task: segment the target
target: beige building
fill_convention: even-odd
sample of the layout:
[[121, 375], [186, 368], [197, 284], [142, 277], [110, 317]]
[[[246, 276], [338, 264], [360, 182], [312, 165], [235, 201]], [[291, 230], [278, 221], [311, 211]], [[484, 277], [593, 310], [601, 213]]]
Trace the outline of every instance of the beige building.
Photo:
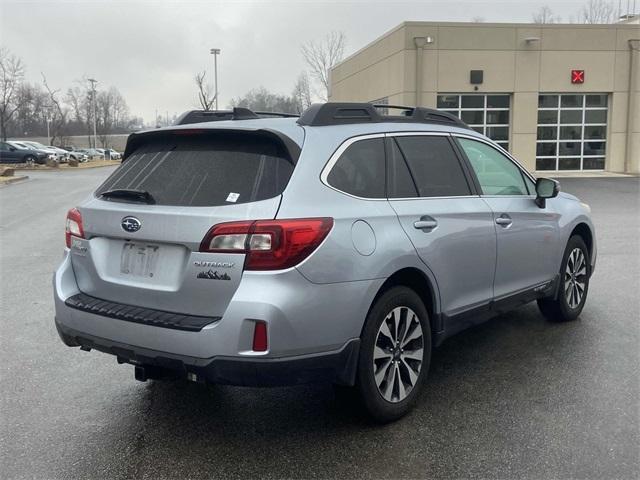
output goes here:
[[609, 25], [561, 25], [404, 22], [331, 69], [330, 101], [360, 101], [439, 108], [457, 114], [470, 126], [499, 142], [532, 171], [579, 170], [602, 170], [614, 172], [640, 173], [640, 25], [629, 22]]

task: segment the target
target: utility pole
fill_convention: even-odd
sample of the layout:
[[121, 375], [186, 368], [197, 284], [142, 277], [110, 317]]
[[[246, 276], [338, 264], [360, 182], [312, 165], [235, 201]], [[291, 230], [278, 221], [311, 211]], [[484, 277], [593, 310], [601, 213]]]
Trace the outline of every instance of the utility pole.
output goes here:
[[95, 85], [97, 84], [97, 80], [90, 78], [88, 80], [91, 84], [92, 99], [93, 107], [93, 148], [97, 148], [97, 138], [96, 115], [96, 90]]
[[217, 57], [221, 50], [216, 48], [212, 48], [211, 47], [210, 52], [214, 57], [214, 79], [215, 105], [215, 109], [218, 110], [218, 87], [217, 64]]

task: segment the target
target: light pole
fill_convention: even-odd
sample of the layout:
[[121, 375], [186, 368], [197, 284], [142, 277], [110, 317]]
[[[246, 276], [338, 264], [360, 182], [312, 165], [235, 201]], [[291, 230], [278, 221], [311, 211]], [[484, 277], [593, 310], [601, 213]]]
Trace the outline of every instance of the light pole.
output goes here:
[[215, 109], [218, 110], [218, 92], [217, 61], [217, 57], [219, 53], [220, 55], [220, 49], [214, 48], [210, 48], [210, 52], [214, 57], [214, 80], [215, 102]]
[[97, 80], [90, 78], [88, 80], [91, 84], [92, 99], [93, 107], [93, 135], [94, 139], [93, 144], [93, 148], [97, 148], [97, 139], [96, 116], [96, 90], [95, 86], [97, 82]]

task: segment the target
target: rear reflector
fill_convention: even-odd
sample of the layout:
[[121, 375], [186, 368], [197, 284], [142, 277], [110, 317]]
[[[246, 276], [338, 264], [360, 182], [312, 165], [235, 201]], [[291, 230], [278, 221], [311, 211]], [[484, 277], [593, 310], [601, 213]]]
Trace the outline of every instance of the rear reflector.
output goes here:
[[245, 265], [246, 270], [273, 270], [290, 268], [300, 263], [312, 253], [326, 237], [333, 226], [333, 218], [309, 218], [307, 219], [268, 220], [233, 222], [218, 224], [211, 228], [202, 241], [200, 251], [215, 253], [242, 253], [246, 254]]
[[71, 235], [79, 238], [84, 238], [83, 224], [81, 214], [77, 208], [73, 208], [68, 211], [66, 220], [65, 229], [65, 240], [67, 248], [71, 248]]
[[258, 352], [264, 352], [268, 350], [267, 330], [267, 326], [266, 322], [258, 321], [255, 322], [253, 342], [252, 350]]

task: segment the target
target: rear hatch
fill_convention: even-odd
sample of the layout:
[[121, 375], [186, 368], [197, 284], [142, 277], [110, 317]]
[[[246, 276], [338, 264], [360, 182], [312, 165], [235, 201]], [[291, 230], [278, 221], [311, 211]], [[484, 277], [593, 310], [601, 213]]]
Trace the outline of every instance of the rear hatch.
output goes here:
[[281, 136], [267, 131], [194, 130], [157, 131], [130, 139], [125, 161], [97, 190], [91, 200], [79, 208], [85, 238], [73, 238], [71, 250], [72, 265], [80, 290], [89, 295], [112, 302], [191, 315], [222, 316], [239, 284], [243, 272], [244, 254], [199, 252], [201, 242], [212, 226], [224, 222], [275, 218], [280, 204], [281, 195], [294, 169], [295, 153]]

